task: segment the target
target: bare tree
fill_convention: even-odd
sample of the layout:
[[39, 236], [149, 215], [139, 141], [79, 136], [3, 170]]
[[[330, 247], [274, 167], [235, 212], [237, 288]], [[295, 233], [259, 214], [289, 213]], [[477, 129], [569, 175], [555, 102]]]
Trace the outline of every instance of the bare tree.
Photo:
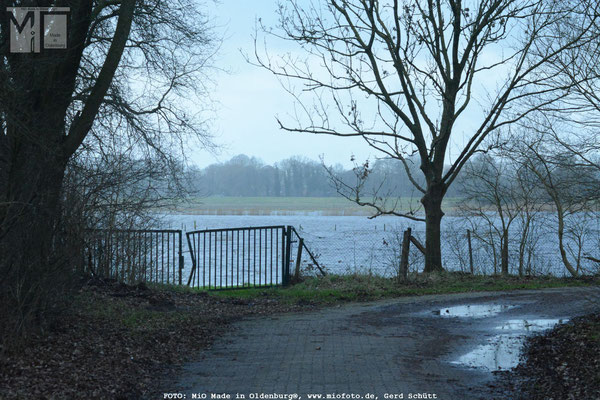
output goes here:
[[191, 0], [168, 2], [162, 0], [18, 1], [1, 0], [0, 7], [3, 12], [10, 6], [70, 7], [67, 49], [32, 53], [11, 53], [9, 47], [10, 26], [8, 17], [0, 21], [0, 301], [14, 311], [13, 320], [2, 326], [23, 333], [28, 322], [37, 321], [45, 309], [65, 296], [58, 282], [72, 271], [72, 252], [63, 245], [66, 241], [63, 208], [70, 205], [61, 203], [66, 167], [79, 150], [102, 147], [104, 142], [118, 136], [139, 160], [152, 153], [166, 162], [173, 162], [172, 150], [184, 144], [187, 137], [196, 137], [207, 143], [202, 117], [186, 112], [182, 95], [189, 99], [202, 90], [202, 74], [212, 53], [208, 22]]
[[[526, 247], [533, 221], [542, 204], [539, 187], [531, 179], [528, 168], [513, 162], [510, 158], [502, 158], [488, 153], [474, 158], [466, 165], [459, 180], [460, 194], [464, 197], [459, 207], [464, 216], [471, 221], [473, 226], [477, 226], [477, 221], [483, 221], [488, 228], [484, 234], [487, 238], [489, 231], [493, 231], [499, 242], [500, 247], [501, 271], [503, 275], [509, 275], [509, 250], [512, 234], [516, 234], [519, 246], [518, 272], [522, 277], [524, 270]], [[478, 230], [474, 229], [475, 236], [479, 235]]]
[[[421, 192], [426, 224], [426, 272], [442, 269], [440, 226], [443, 215], [442, 200], [468, 159], [477, 152], [486, 136], [500, 127], [514, 123], [532, 111], [547, 106], [564, 95], [563, 88], [548, 85], [552, 77], [542, 68], [565, 51], [591, 41], [590, 30], [598, 17], [596, 2], [581, 2], [542, 0], [429, 1], [367, 0], [329, 0], [320, 5], [302, 6], [297, 0], [280, 4], [279, 30], [264, 29], [270, 36], [298, 43], [308, 57], [303, 59], [293, 52], [279, 58], [270, 57], [268, 51], [256, 51], [257, 63], [277, 75], [295, 97], [299, 106], [294, 125], [280, 122], [282, 128], [291, 131], [362, 138], [370, 146], [385, 156], [405, 161], [413, 154], [418, 155], [425, 185], [413, 176], [411, 182]], [[576, 14], [580, 17], [576, 35], [568, 35], [566, 40], [556, 41], [554, 26], [559, 22]], [[455, 134], [461, 118], [472, 120], [465, 135]], [[377, 208], [379, 199], [363, 202]], [[449, 151], [457, 150], [448, 168]], [[306, 91], [311, 95], [312, 103], [305, 99]], [[301, 90], [293, 86], [298, 82], [303, 85]], [[516, 108], [517, 103], [528, 106]]]
[[[396, 159], [379, 159], [373, 164], [368, 160], [359, 164], [352, 156], [351, 160], [354, 164], [350, 174], [337, 172], [334, 167], [326, 165], [322, 158], [322, 165], [326, 172], [333, 187], [338, 194], [359, 205], [369, 207], [375, 212], [368, 218], [375, 218], [382, 215], [391, 215], [403, 217], [416, 221], [424, 221], [419, 214], [421, 207], [413, 201], [415, 189], [410, 182], [415, 179], [419, 180], [419, 185], [424, 185], [423, 179], [415, 176], [415, 157], [409, 157], [401, 163]], [[413, 189], [407, 194], [406, 186]], [[389, 171], [389, 166], [396, 167]]]
[[[540, 120], [536, 120], [535, 124], [528, 126], [526, 133], [522, 132], [520, 136], [513, 137], [512, 144], [506, 151], [511, 153], [514, 159], [529, 170], [536, 177], [537, 183], [544, 191], [554, 209], [557, 219], [557, 230], [559, 249], [562, 262], [569, 273], [574, 276], [578, 275], [580, 271], [581, 252], [583, 243], [581, 235], [575, 234], [570, 235], [578, 242], [578, 249], [574, 251], [569, 247], [565, 236], [576, 231], [568, 227], [570, 217], [581, 223], [580, 219], [600, 197], [600, 176], [593, 165], [580, 163], [576, 155], [564, 151], [564, 147], [555, 141], [553, 135], [548, 134]], [[574, 255], [575, 265], [568, 254]]]
[[159, 219], [155, 214], [158, 209], [172, 207], [186, 198], [188, 191], [184, 184], [184, 169], [182, 164], [178, 169], [158, 157], [138, 159], [132, 157], [126, 148], [109, 148], [107, 153], [93, 154], [84, 157], [80, 155], [69, 163], [63, 185], [63, 202], [70, 205], [63, 208], [66, 219], [85, 228], [112, 229], [141, 229], [157, 223]]

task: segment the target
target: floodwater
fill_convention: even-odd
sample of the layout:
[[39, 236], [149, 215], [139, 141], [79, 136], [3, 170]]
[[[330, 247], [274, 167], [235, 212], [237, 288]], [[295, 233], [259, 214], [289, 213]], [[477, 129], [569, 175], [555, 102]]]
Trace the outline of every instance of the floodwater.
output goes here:
[[[387, 217], [372, 219], [362, 216], [282, 215], [172, 215], [164, 215], [164, 224], [169, 227], [190, 231], [204, 229], [282, 225], [293, 225], [304, 239], [306, 244], [317, 257], [319, 263], [333, 273], [343, 274], [352, 273], [371, 273], [384, 276], [396, 276], [399, 262], [402, 233], [406, 228], [411, 227], [416, 238], [424, 243], [424, 224], [399, 218]], [[536, 241], [525, 258], [533, 274], [550, 274], [561, 276], [566, 274], [566, 270], [561, 263], [553, 221], [549, 219], [535, 233]], [[450, 270], [469, 270], [466, 233], [467, 225], [465, 219], [457, 216], [446, 216], [442, 222], [442, 243], [443, 265]], [[488, 244], [472, 234], [474, 269], [477, 274], [490, 274], [499, 268], [497, 257]], [[598, 230], [594, 225], [584, 244], [584, 253], [592, 255], [597, 254], [597, 243], [600, 243], [600, 218], [598, 218]], [[511, 273], [517, 273], [519, 254], [517, 233], [515, 230], [509, 251], [509, 264]], [[423, 268], [423, 257], [413, 245], [410, 254], [411, 270], [419, 270]], [[305, 269], [310, 269], [311, 260], [304, 257], [301, 264]], [[599, 267], [585, 258], [582, 263], [586, 268]], [[187, 244], [184, 239], [184, 255], [188, 261]], [[190, 267], [190, 262], [186, 261], [186, 269]]]

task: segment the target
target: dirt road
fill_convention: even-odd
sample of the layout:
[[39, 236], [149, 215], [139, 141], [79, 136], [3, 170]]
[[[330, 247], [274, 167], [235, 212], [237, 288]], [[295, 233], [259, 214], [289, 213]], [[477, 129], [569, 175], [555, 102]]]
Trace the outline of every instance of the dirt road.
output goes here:
[[182, 393], [189, 399], [212, 393], [246, 394], [246, 399], [280, 398], [286, 394], [306, 399], [310, 395], [335, 395], [334, 399], [342, 399], [357, 395], [367, 398], [372, 394], [378, 399], [391, 398], [488, 399], [494, 396], [494, 371], [509, 368], [516, 364], [523, 337], [549, 328], [558, 322], [600, 308], [600, 288], [590, 287], [524, 291], [409, 297], [362, 304], [353, 304], [306, 313], [281, 315], [275, 317], [247, 320], [233, 325], [231, 332], [216, 341], [213, 347], [199, 355], [198, 360], [185, 366], [177, 381], [165, 387], [165, 391]]

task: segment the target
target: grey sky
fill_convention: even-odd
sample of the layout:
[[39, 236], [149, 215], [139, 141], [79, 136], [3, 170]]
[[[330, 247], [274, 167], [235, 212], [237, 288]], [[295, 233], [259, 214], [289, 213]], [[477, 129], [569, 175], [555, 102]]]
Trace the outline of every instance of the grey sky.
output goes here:
[[252, 37], [256, 18], [262, 18], [263, 23], [271, 25], [276, 23], [276, 1], [268, 0], [243, 1], [239, 0], [221, 0], [218, 4], [210, 5], [208, 9], [218, 26], [217, 30], [225, 39], [215, 61], [216, 67], [231, 71], [227, 73], [222, 72], [214, 75], [216, 85], [214, 98], [217, 102], [217, 116], [213, 123], [214, 132], [217, 136], [217, 142], [225, 147], [216, 158], [205, 151], [197, 151], [190, 155], [193, 162], [202, 167], [217, 161], [224, 161], [237, 154], [242, 153], [260, 158], [267, 163], [272, 163], [294, 155], [301, 155], [316, 160], [323, 154], [328, 164], [340, 163], [350, 165], [349, 159], [353, 153], [359, 160], [364, 159], [371, 154], [371, 150], [361, 140], [287, 133], [278, 128], [276, 116], [284, 118], [293, 108], [293, 100], [289, 94], [285, 92], [272, 74], [246, 62], [240, 51], [252, 54], [254, 48]]
[[[274, 26], [277, 22], [277, 0], [242, 1], [238, 0], [221, 0], [206, 7], [217, 26], [217, 34], [223, 36], [223, 44], [215, 60], [216, 67], [229, 71], [216, 73], [214, 77], [216, 86], [213, 96], [217, 103], [217, 111], [213, 126], [217, 143], [224, 146], [219, 155], [215, 156], [203, 151], [194, 151], [190, 160], [202, 167], [214, 162], [227, 160], [233, 156], [242, 153], [259, 158], [269, 164], [297, 154], [316, 160], [323, 155], [327, 164], [340, 163], [347, 167], [351, 165], [350, 158], [353, 154], [359, 162], [378, 155], [361, 139], [284, 132], [277, 124], [276, 116], [293, 125], [293, 119], [285, 117], [293, 113], [294, 101], [270, 72], [247, 63], [242, 53], [253, 55], [254, 49], [253, 36], [256, 18], [260, 18], [265, 26]], [[465, 144], [465, 135], [478, 127], [483, 117], [480, 104], [467, 109], [455, 126], [447, 158], [451, 160]], [[500, 69], [480, 73], [473, 89], [484, 99], [489, 88], [493, 93], [497, 86]], [[280, 42], [269, 42], [269, 51], [273, 56], [297, 49], [291, 44], [287, 47]], [[503, 48], [491, 46], [481, 57], [489, 62], [497, 61], [502, 58]], [[471, 102], [477, 105], [478, 99]], [[377, 110], [373, 107], [373, 116]]]

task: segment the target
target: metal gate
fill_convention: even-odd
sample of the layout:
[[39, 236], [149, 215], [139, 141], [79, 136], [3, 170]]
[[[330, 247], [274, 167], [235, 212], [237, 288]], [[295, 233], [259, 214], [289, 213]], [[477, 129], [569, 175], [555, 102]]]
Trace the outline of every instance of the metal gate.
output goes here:
[[127, 283], [147, 282], [182, 285], [183, 256], [182, 251], [182, 230], [90, 230], [87, 235], [86, 246], [84, 252], [84, 269], [95, 275], [107, 278], [112, 278]]
[[188, 281], [188, 286], [210, 289], [217, 289], [285, 285], [289, 282], [291, 239], [292, 227], [280, 226], [265, 226], [261, 227], [250, 227], [202, 230], [190, 232], [186, 234], [192, 262], [192, 268]]

